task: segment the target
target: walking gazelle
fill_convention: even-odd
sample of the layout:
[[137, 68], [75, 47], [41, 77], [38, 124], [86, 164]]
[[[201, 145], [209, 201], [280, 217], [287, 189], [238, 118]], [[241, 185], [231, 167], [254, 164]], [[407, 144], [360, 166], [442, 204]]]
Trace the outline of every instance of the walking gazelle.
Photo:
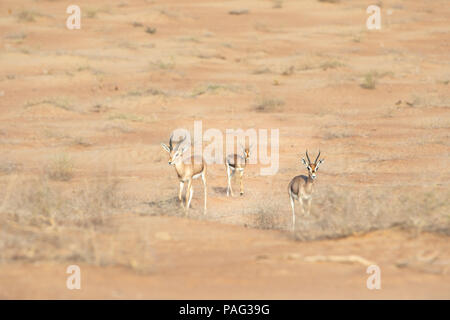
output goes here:
[[187, 186], [185, 198], [185, 214], [187, 215], [193, 195], [192, 180], [201, 177], [203, 182], [204, 190], [204, 214], [206, 214], [207, 206], [207, 194], [206, 173], [207, 169], [206, 164], [202, 156], [192, 155], [188, 161], [184, 161], [183, 154], [191, 145], [185, 143], [182, 147], [182, 143], [186, 140], [186, 136], [176, 143], [175, 147], [173, 147], [173, 135], [171, 135], [168, 146], [162, 142], [161, 145], [164, 150], [168, 152], [170, 157], [168, 161], [169, 165], [174, 165], [180, 184], [179, 194], [178, 197], [183, 207], [182, 192], [186, 182]]
[[289, 184], [288, 189], [289, 196], [292, 209], [292, 227], [295, 231], [295, 205], [294, 201], [298, 200], [301, 206], [302, 212], [305, 215], [304, 202], [303, 204], [304, 199], [307, 203], [307, 215], [309, 215], [311, 207], [312, 196], [314, 189], [314, 181], [320, 164], [324, 162], [324, 159], [319, 160], [320, 154], [320, 150], [319, 152], [313, 164], [311, 162], [307, 151], [306, 150], [306, 154], [307, 162], [303, 157], [302, 160], [303, 164], [305, 165], [308, 171], [308, 176], [300, 175], [293, 178]]
[[241, 197], [244, 193], [243, 182], [243, 176], [245, 167], [249, 160], [251, 146], [245, 148], [241, 145], [243, 152], [243, 156], [238, 154], [231, 154], [227, 156], [225, 161], [227, 172], [227, 183], [228, 181], [227, 190], [227, 196], [233, 196], [233, 193], [231, 183], [231, 179], [237, 170], [239, 171], [240, 181], [240, 193]]

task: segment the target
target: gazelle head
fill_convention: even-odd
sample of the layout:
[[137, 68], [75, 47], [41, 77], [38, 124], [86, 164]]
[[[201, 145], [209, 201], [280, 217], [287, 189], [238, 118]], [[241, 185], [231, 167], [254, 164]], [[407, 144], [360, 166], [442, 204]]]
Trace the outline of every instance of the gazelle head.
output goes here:
[[303, 157], [302, 160], [303, 164], [305, 165], [308, 171], [309, 176], [311, 179], [315, 179], [316, 178], [316, 174], [319, 168], [319, 165], [324, 162], [324, 159], [320, 159], [319, 161], [320, 154], [320, 150], [319, 152], [314, 162], [315, 163], [311, 163], [309, 156], [307, 151], [306, 150], [306, 154], [307, 162]]
[[169, 159], [168, 163], [169, 165], [173, 165], [180, 160], [182, 160], [182, 156], [188, 147], [187, 145], [183, 146], [180, 145], [185, 141], [186, 137], [183, 138], [177, 142], [175, 146], [173, 146], [173, 136], [172, 134], [169, 141], [169, 145], [168, 147], [165, 143], [161, 143], [161, 145], [165, 151], [169, 152]]
[[250, 153], [252, 146], [247, 147], [243, 147], [241, 144], [241, 146], [243, 153], [245, 161], [246, 162], [248, 162], [249, 161]]

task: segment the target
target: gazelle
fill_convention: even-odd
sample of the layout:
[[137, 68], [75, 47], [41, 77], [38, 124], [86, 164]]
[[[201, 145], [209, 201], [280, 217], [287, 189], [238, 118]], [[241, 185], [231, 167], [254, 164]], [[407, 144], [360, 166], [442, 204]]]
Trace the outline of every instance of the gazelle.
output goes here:
[[[168, 161], [169, 165], [174, 165], [180, 183], [180, 187], [178, 197], [182, 205], [185, 209], [185, 213], [187, 216], [193, 194], [192, 180], [201, 177], [203, 182], [204, 190], [204, 214], [206, 214], [207, 202], [207, 194], [206, 173], [207, 169], [206, 164], [202, 156], [191, 155], [190, 160], [185, 162], [183, 158], [183, 154], [190, 146], [185, 144], [183, 147], [182, 144], [185, 140], [186, 136], [175, 144], [174, 148], [172, 140], [173, 136], [172, 134], [169, 141], [169, 146], [163, 143], [160, 143], [164, 150], [168, 152], [170, 157]], [[185, 200], [185, 206], [183, 206], [182, 192], [184, 188], [185, 182], [187, 185]]]
[[249, 160], [250, 152], [251, 147], [245, 147], [245, 148], [241, 146], [243, 151], [243, 155], [235, 154], [231, 154], [226, 157], [226, 161], [227, 177], [228, 182], [227, 191], [227, 196], [230, 196], [230, 191], [233, 197], [233, 193], [231, 183], [231, 179], [237, 170], [239, 171], [240, 181], [240, 193], [241, 197], [244, 193], [243, 182], [243, 176], [245, 167]]
[[295, 231], [295, 206], [294, 201], [298, 200], [300, 204], [302, 209], [302, 213], [305, 214], [304, 203], [303, 203], [304, 199], [307, 203], [307, 215], [309, 215], [311, 207], [312, 195], [314, 191], [314, 182], [316, 178], [316, 174], [319, 168], [319, 165], [324, 162], [324, 159], [319, 160], [320, 154], [320, 150], [313, 164], [311, 163], [307, 150], [306, 155], [307, 161], [302, 157], [302, 162], [306, 167], [308, 171], [308, 176], [302, 175], [297, 176], [293, 178], [289, 184], [288, 189], [289, 196], [292, 209], [292, 227]]

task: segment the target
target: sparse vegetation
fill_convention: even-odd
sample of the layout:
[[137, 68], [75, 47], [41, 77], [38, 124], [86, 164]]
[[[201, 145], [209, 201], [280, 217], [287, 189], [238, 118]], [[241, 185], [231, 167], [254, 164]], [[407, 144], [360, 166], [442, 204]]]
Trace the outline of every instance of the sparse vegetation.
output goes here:
[[[450, 209], [449, 194], [444, 190], [430, 190], [415, 194], [399, 190], [389, 193], [382, 188], [363, 188], [348, 190], [330, 186], [324, 187], [317, 192], [313, 202], [312, 216], [308, 218], [299, 218], [297, 238], [304, 240], [314, 240], [326, 238], [338, 238], [363, 233], [380, 229], [392, 228], [394, 227], [413, 230], [417, 232], [425, 231], [436, 232], [450, 235], [450, 222], [446, 213]], [[352, 194], [352, 197], [347, 197], [346, 194]]]
[[148, 88], [150, 89], [140, 90], [134, 90], [130, 91], [125, 95], [128, 96], [138, 96], [136, 97], [150, 95], [156, 96], [158, 95], [167, 96], [170, 94], [167, 92], [159, 89], [153, 88]]
[[49, 104], [55, 107], [70, 111], [74, 111], [72, 105], [68, 99], [66, 98], [48, 98], [50, 99], [46, 99], [34, 101], [29, 101], [25, 103], [24, 107], [27, 108], [35, 106], [42, 104]]
[[326, 70], [330, 69], [334, 69], [340, 67], [342, 67], [344, 64], [339, 61], [335, 60], [330, 60], [332, 61], [327, 61], [322, 63], [320, 66], [321, 69], [326, 71]]
[[175, 62], [173, 58], [171, 58], [170, 61], [165, 61], [159, 60], [151, 62], [150, 61], [150, 65], [153, 69], [154, 68], [162, 70], [173, 70], [175, 67]]
[[410, 100], [411, 101], [405, 101], [406, 105], [410, 106], [411, 107], [443, 107], [450, 107], [450, 100], [447, 96], [443, 95], [430, 94], [426, 93], [422, 95], [420, 95], [414, 94]]
[[236, 92], [238, 91], [238, 88], [234, 86], [225, 84], [209, 83], [211, 84], [206, 84], [199, 86], [193, 90], [191, 96], [194, 97], [202, 95], [209, 93], [215, 94], [221, 91]]
[[249, 12], [249, 10], [245, 9], [240, 9], [236, 10], [233, 10], [229, 11], [229, 14], [232, 15], [241, 15], [248, 14]]
[[143, 27], [143, 24], [139, 22], [135, 21], [132, 23], [133, 28], [134, 27]]
[[[393, 228], [408, 230], [417, 235], [421, 232], [432, 232], [445, 235], [450, 235], [450, 195], [447, 190], [429, 187], [417, 192], [411, 192], [404, 189], [398, 189], [393, 192], [385, 187], [358, 187], [322, 185], [315, 192], [310, 216], [302, 216], [300, 206], [296, 206], [297, 217], [296, 232], [296, 239], [304, 241], [339, 238], [367, 233], [372, 231]], [[265, 199], [263, 194], [256, 193], [252, 194], [247, 193], [245, 205], [238, 209], [233, 209], [232, 214], [235, 218], [240, 211], [241, 218], [237, 222], [253, 228], [283, 230], [291, 233], [291, 213], [289, 204], [286, 194], [276, 191], [270, 199]], [[176, 196], [163, 200], [150, 202], [151, 215], [173, 215], [180, 206]], [[216, 215], [225, 216], [230, 213], [227, 208], [218, 209]], [[222, 195], [226, 195], [226, 188], [216, 188], [215, 192]]]
[[267, 24], [261, 23], [260, 24], [259, 22], [254, 24], [254, 29], [260, 32], [263, 32], [268, 33], [272, 31]]
[[274, 112], [279, 111], [281, 107], [285, 104], [283, 100], [274, 98], [262, 98], [257, 102], [255, 106], [255, 110], [258, 112]]
[[24, 32], [15, 32], [7, 34], [4, 37], [5, 39], [16, 40], [20, 41], [25, 39], [27, 36], [28, 35]]
[[279, 213], [281, 209], [277, 202], [267, 201], [259, 201], [259, 207], [255, 209], [254, 218], [253, 223], [252, 221], [252, 226], [261, 229], [283, 229], [283, 220]]
[[98, 10], [96, 9], [89, 9], [85, 11], [85, 16], [90, 19], [96, 18], [97, 16]]
[[290, 66], [286, 68], [282, 71], [281, 75], [286, 76], [292, 75], [294, 73], [295, 69], [295, 67], [294, 66]]
[[394, 75], [393, 72], [388, 71], [386, 72], [370, 71], [372, 72], [369, 72], [364, 75], [364, 79], [360, 86], [365, 89], [375, 89], [378, 80], [387, 76], [391, 76], [392, 77]]
[[72, 145], [84, 147], [87, 147], [92, 146], [92, 143], [89, 142], [85, 139], [81, 137], [77, 137], [72, 140]]
[[356, 43], [360, 43], [362, 40], [362, 36], [359, 32], [358, 34], [352, 34], [352, 41]]
[[152, 27], [148, 27], [148, 25], [145, 29], [145, 32], [151, 34], [152, 34], [156, 33], [157, 29]]
[[364, 75], [364, 80], [361, 84], [360, 86], [365, 89], [375, 89], [376, 85], [376, 78], [374, 74], [372, 73], [368, 73]]
[[283, 7], [283, 0], [272, 0], [272, 4], [273, 2], [272, 8], [277, 9], [279, 9]]
[[[120, 193], [118, 180], [107, 175], [85, 184], [80, 188], [73, 189], [71, 193], [66, 193], [43, 177], [29, 181], [24, 181], [22, 186], [11, 192], [7, 202], [1, 209], [0, 220], [2, 227], [0, 231], [0, 262], [13, 261], [24, 261], [28, 262], [43, 261], [83, 262], [94, 265], [103, 266], [111, 265], [128, 267], [139, 272], [147, 272], [152, 269], [154, 261], [148, 237], [143, 229], [138, 228], [133, 231], [132, 239], [121, 239], [120, 224], [114, 223], [114, 213], [128, 205], [128, 200]], [[137, 251], [130, 251], [127, 247], [130, 241], [134, 241]]]
[[36, 18], [37, 17], [41, 16], [41, 14], [34, 11], [24, 10], [20, 12], [19, 12], [17, 16], [18, 21], [21, 22], [35, 22]]
[[252, 72], [252, 74], [258, 75], [261, 74], [265, 74], [272, 73], [272, 70], [271, 72], [270, 68], [265, 67], [261, 67], [257, 69]]
[[110, 131], [124, 133], [133, 133], [134, 131], [132, 128], [122, 121], [118, 122], [109, 123], [105, 124], [101, 129], [101, 131]]
[[348, 130], [342, 130], [326, 131], [321, 135], [324, 140], [328, 140], [339, 139], [355, 137], [357, 135], [351, 131], [347, 129]]
[[46, 166], [45, 171], [47, 175], [51, 180], [60, 181], [69, 181], [73, 178], [74, 172], [74, 166], [72, 160], [65, 154], [57, 156]]
[[121, 113], [120, 114], [116, 114], [109, 116], [108, 120], [123, 120], [135, 122], [140, 122], [144, 121], [144, 118], [141, 116], [133, 114], [129, 114]]

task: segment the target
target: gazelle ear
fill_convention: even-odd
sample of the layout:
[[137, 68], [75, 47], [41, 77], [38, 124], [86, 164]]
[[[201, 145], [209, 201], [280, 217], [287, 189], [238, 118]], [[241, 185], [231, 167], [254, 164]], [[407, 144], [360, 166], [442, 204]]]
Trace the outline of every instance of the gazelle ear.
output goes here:
[[308, 166], [308, 164], [304, 158], [302, 158], [302, 163], [306, 166]]
[[189, 149], [190, 145], [188, 144], [184, 144], [186, 145], [182, 146], [181, 151], [181, 153], [183, 153], [187, 151]]
[[324, 159], [322, 159], [318, 161], [317, 166], [323, 163], [324, 161]]
[[170, 148], [166, 145], [167, 144], [161, 143], [162, 148], [169, 153], [170, 153]]

